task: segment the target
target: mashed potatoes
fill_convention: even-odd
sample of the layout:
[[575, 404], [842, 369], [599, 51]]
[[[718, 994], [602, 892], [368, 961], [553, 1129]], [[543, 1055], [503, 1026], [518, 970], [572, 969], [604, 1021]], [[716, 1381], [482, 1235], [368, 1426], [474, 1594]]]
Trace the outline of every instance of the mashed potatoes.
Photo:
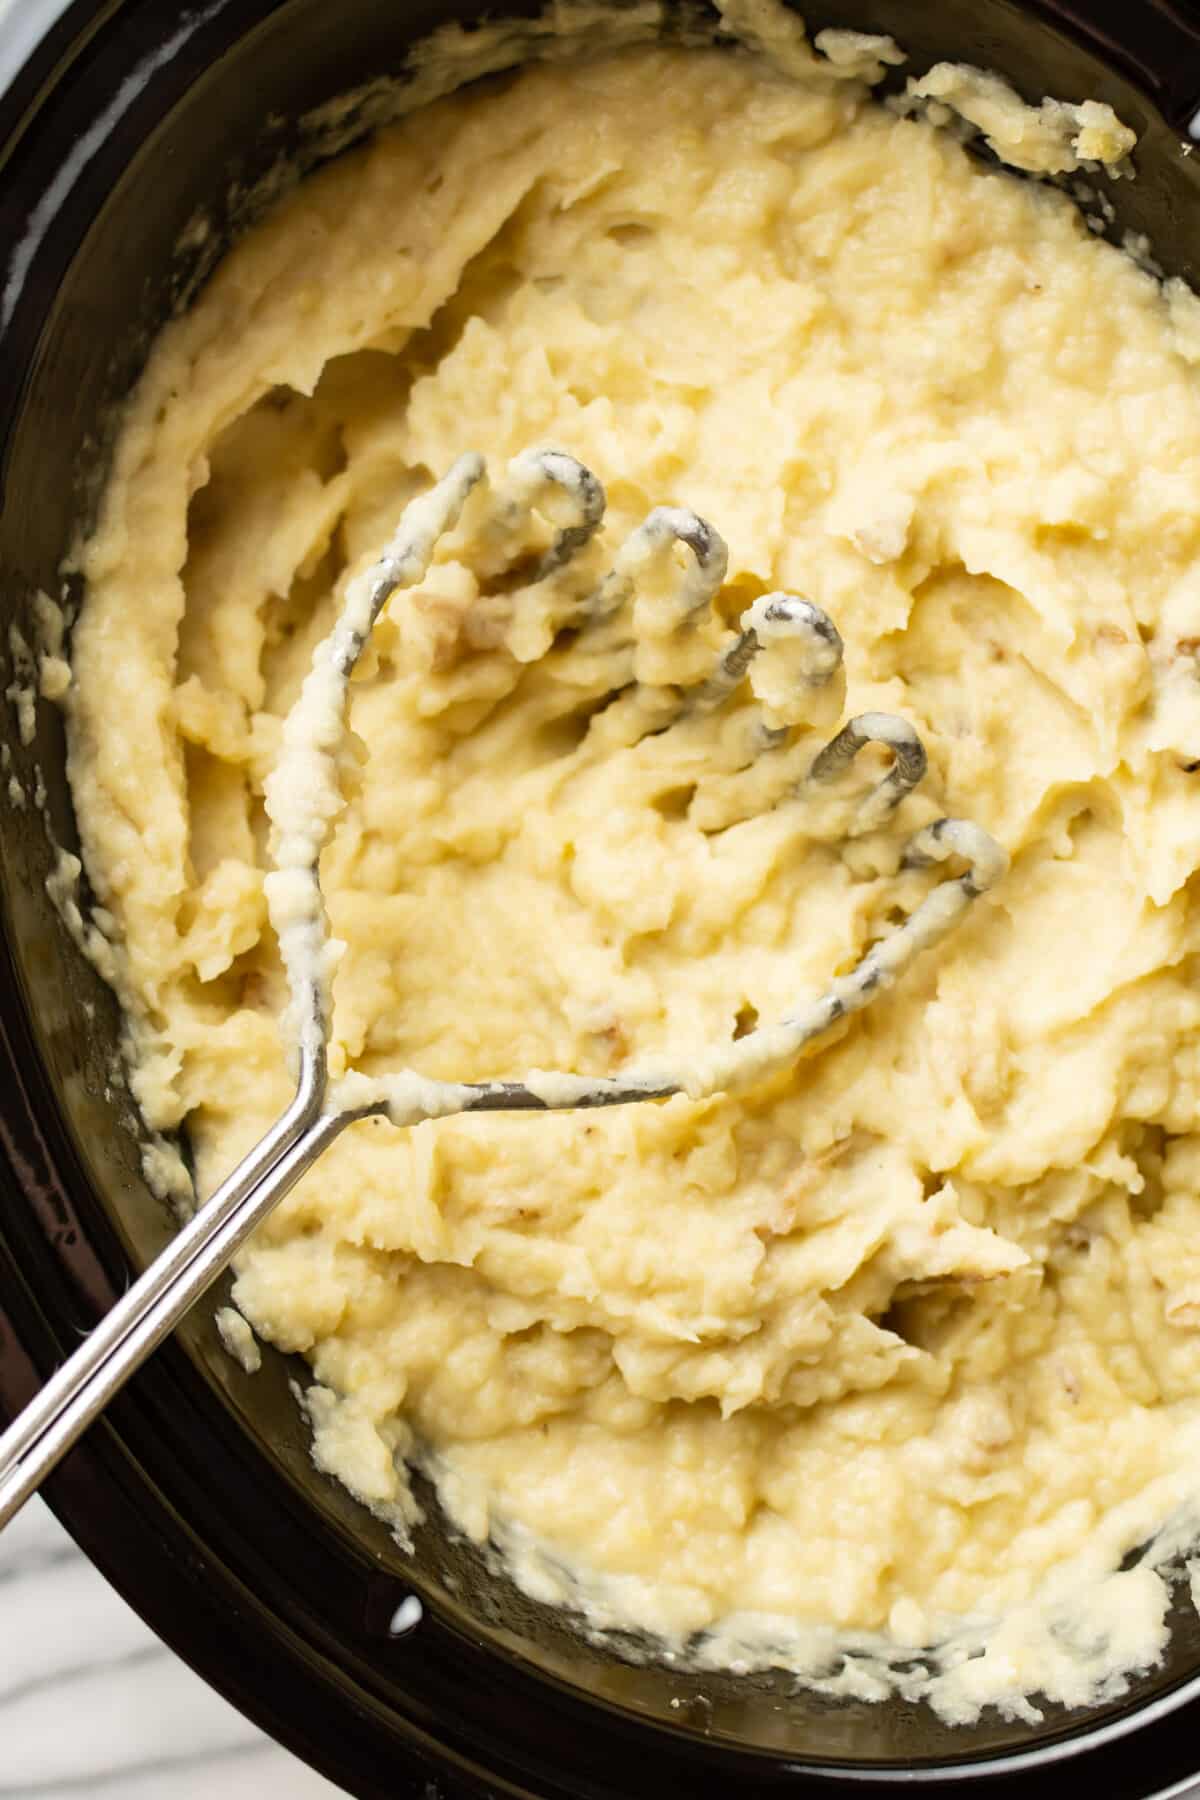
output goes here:
[[286, 992], [262, 897], [269, 834], [262, 797], [286, 713], [349, 576], [377, 554], [408, 500], [469, 447], [501, 463], [527, 444], [557, 444], [591, 464], [609, 489], [610, 543], [663, 500], [697, 508], [730, 543], [725, 622], [772, 587], [805, 594], [836, 618], [846, 643], [847, 711], [897, 711], [921, 730], [931, 771], [888, 828], [853, 843], [783, 795], [830, 729], [815, 716], [749, 774], [738, 771], [739, 718], [628, 743], [603, 702], [629, 676], [621, 649], [530, 628], [530, 593], [481, 567], [464, 530], [419, 588], [392, 601], [354, 681], [346, 809], [321, 868], [335, 935], [347, 946], [336, 976], [333, 1068], [480, 1077], [548, 1065], [602, 1073], [729, 1039], [824, 985], [918, 902], [933, 878], [896, 868], [904, 836], [943, 811], [973, 817], [1010, 851], [1012, 872], [896, 989], [780, 1078], [747, 1094], [598, 1114], [353, 1126], [241, 1255], [235, 1298], [263, 1337], [310, 1359], [317, 1458], [372, 1507], [407, 1517], [406, 1456], [423, 1459], [464, 1528], [502, 1543], [525, 1584], [724, 1661], [780, 1660], [823, 1680], [832, 1644], [853, 1650], [838, 1681], [927, 1692], [953, 1717], [1036, 1690], [1092, 1698], [1161, 1651], [1166, 1588], [1147, 1565], [1112, 1574], [1124, 1552], [1185, 1512], [1200, 1483], [1200, 683], [1200, 408], [1188, 308], [1091, 233], [1062, 195], [978, 166], [952, 137], [873, 103], [840, 36], [823, 65], [792, 42], [788, 78], [745, 53], [650, 48], [528, 72], [411, 117], [307, 183], [242, 244], [156, 350], [121, 438], [73, 645], [72, 777], [91, 881], [116, 923], [143, 1110], [157, 1130], [186, 1125], [203, 1194], [282, 1110], [291, 1090], [277, 1024]]

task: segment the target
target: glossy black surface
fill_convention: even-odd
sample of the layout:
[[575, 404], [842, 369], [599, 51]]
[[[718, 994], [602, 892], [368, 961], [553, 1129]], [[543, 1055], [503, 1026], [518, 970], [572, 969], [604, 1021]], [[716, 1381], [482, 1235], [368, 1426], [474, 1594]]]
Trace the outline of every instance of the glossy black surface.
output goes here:
[[[160, 1354], [60, 1470], [48, 1496], [87, 1551], [171, 1644], [270, 1730], [360, 1796], [480, 1793], [610, 1797], [884, 1790], [987, 1777], [991, 1792], [1033, 1796], [1076, 1778], [1115, 1798], [1148, 1795], [1200, 1764], [1198, 1701], [1128, 1736], [1097, 1738], [1200, 1670], [1200, 1625], [1181, 1613], [1171, 1666], [1142, 1681], [1127, 1702], [1081, 1721], [1050, 1715], [1041, 1729], [994, 1719], [952, 1734], [921, 1707], [832, 1705], [792, 1694], [786, 1680], [681, 1677], [584, 1642], [562, 1617], [525, 1601], [431, 1519], [410, 1562], [377, 1524], [312, 1469], [284, 1358], [268, 1351], [262, 1374], [249, 1379], [220, 1349], [206, 1306]], [[71, 6], [0, 107], [0, 620], [23, 619], [36, 586], [58, 592], [60, 562], [101, 478], [114, 407], [138, 373], [150, 332], [204, 275], [203, 253], [172, 257], [181, 229], [203, 205], [217, 220], [216, 244], [240, 223], [223, 201], [235, 179], [246, 189], [282, 155], [312, 161], [322, 146], [282, 121], [403, 63], [408, 41], [467, 6], [425, 0], [115, 0]], [[67, 938], [44, 892], [52, 851], [33, 807], [0, 816], [4, 943], [0, 953], [0, 1407], [13, 1412], [168, 1235], [169, 1222], [141, 1179], [134, 1111], [114, 1070], [116, 1007]], [[1139, 181], [1116, 186], [1121, 226], [1148, 232], [1169, 269], [1200, 278], [1200, 177], [1178, 136], [1200, 94], [1200, 14], [1146, 0], [1093, 6], [984, 0], [824, 0], [804, 9], [813, 29], [829, 23], [894, 32], [919, 68], [946, 55], [1001, 68], [1028, 94], [1107, 98], [1140, 132]], [[41, 768], [56, 841], [74, 842], [59, 717], [42, 705], [35, 744], [20, 746], [8, 708], [0, 722], [27, 790]], [[426, 1600], [426, 1622], [401, 1641], [387, 1632], [397, 1602], [415, 1588]], [[54, 183], [71, 148], [83, 144], [75, 179]]]

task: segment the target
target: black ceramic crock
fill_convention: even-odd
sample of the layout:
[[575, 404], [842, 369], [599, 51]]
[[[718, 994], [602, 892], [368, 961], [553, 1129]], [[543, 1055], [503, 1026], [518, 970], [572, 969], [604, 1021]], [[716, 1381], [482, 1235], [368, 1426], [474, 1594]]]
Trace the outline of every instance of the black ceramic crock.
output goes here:
[[[251, 1379], [220, 1348], [206, 1304], [155, 1358], [47, 1485], [47, 1498], [94, 1561], [170, 1644], [248, 1714], [356, 1796], [498, 1795], [625, 1800], [669, 1796], [882, 1794], [976, 1783], [990, 1796], [1035, 1800], [1076, 1782], [1112, 1800], [1169, 1793], [1200, 1765], [1200, 1620], [1180, 1605], [1169, 1659], [1118, 1702], [1080, 1717], [1049, 1708], [1038, 1727], [992, 1717], [952, 1732], [921, 1706], [817, 1702], [780, 1678], [698, 1678], [638, 1664], [581, 1638], [562, 1617], [527, 1602], [431, 1518], [411, 1559], [312, 1464], [289, 1382], [303, 1372], [272, 1351]], [[403, 68], [408, 44], [451, 15], [469, 21], [474, 0], [77, 0], [39, 29], [31, 0], [16, 0], [0, 26], [24, 58], [0, 101], [0, 649], [39, 587], [58, 593], [62, 556], [94, 503], [117, 406], [136, 378], [154, 328], [187, 299], [245, 213], [257, 179], [282, 156], [311, 164], [325, 147], [293, 123], [322, 102]], [[53, 850], [33, 806], [0, 812], [0, 1414], [13, 1414], [164, 1241], [171, 1225], [141, 1179], [135, 1111], [114, 1068], [115, 1004], [69, 942], [44, 888]], [[1113, 186], [1118, 230], [1147, 232], [1165, 269], [1200, 280], [1200, 154], [1192, 160], [1187, 127], [1200, 102], [1200, 8], [1154, 0], [823, 0], [804, 7], [808, 22], [894, 33], [918, 71], [944, 56], [1001, 70], [1029, 97], [1104, 98], [1139, 132], [1138, 179]], [[22, 746], [10, 708], [0, 721], [19, 780], [31, 794], [41, 770], [54, 839], [75, 843], [60, 717], [40, 706], [35, 742]], [[423, 1623], [403, 1638], [389, 1629], [399, 1601], [415, 1590], [426, 1604]], [[213, 238], [183, 232], [201, 209], [217, 224]]]

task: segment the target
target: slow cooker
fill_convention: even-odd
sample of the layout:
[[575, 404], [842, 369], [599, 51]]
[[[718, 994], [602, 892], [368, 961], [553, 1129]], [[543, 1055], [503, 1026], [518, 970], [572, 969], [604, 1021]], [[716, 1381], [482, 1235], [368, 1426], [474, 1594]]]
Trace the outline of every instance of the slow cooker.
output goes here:
[[[271, 1349], [252, 1378], [221, 1347], [209, 1303], [198, 1309], [57, 1471], [46, 1497], [86, 1551], [167, 1643], [270, 1732], [358, 1797], [527, 1796], [542, 1800], [635, 1800], [644, 1795], [873, 1795], [975, 1783], [989, 1796], [1036, 1798], [1087, 1781], [1110, 1800], [1183, 1793], [1200, 1762], [1200, 1616], [1180, 1599], [1168, 1659], [1113, 1703], [1079, 1715], [1048, 1707], [1037, 1725], [986, 1714], [974, 1727], [949, 1729], [922, 1705], [822, 1701], [779, 1676], [700, 1675], [638, 1659], [634, 1645], [590, 1640], [565, 1615], [526, 1600], [486, 1558], [446, 1530], [430, 1494], [413, 1555], [313, 1466], [293, 1387], [304, 1368]], [[155, 329], [190, 297], [284, 171], [303, 172], [369, 128], [371, 108], [341, 110], [336, 139], [311, 116], [327, 102], [403, 74], [409, 47], [441, 22], [479, 18], [478, 0], [13, 0], [0, 14], [0, 490], [0, 652], [14, 623], [28, 635], [35, 592], [60, 593], [64, 553], [94, 508], [120, 403], [136, 379]], [[45, 889], [57, 845], [75, 846], [60, 716], [40, 705], [34, 741], [23, 744], [12, 708], [0, 714], [0, 739], [25, 790], [44, 784], [45, 807], [0, 811], [0, 1413], [12, 1416], [169, 1236], [172, 1221], [141, 1175], [138, 1116], [120, 1070], [116, 1002], [73, 944]], [[1138, 132], [1137, 180], [1108, 183], [1113, 235], [1146, 234], [1164, 271], [1200, 283], [1200, 6], [1161, 0], [815, 0], [807, 23], [893, 34], [909, 53], [908, 74], [946, 57], [1000, 70], [1027, 98], [1104, 99]], [[495, 0], [491, 10], [533, 16], [538, 0]]]

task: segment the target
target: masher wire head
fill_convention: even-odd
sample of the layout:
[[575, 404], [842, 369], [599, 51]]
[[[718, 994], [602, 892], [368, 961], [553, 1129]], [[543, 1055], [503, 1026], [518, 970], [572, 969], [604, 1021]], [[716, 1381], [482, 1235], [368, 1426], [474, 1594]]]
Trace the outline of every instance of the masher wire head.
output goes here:
[[[284, 723], [280, 757], [265, 790], [273, 834], [273, 867], [264, 884], [292, 995], [288, 1029], [299, 1040], [301, 1059], [324, 1080], [333, 954], [318, 876], [319, 858], [341, 805], [335, 772], [352, 670], [383, 607], [396, 590], [420, 584], [473, 491], [484, 495], [484, 534], [512, 554], [536, 512], [552, 527], [552, 542], [531, 567], [525, 585], [533, 590], [561, 576], [592, 541], [605, 515], [605, 490], [590, 469], [560, 450], [540, 449], [514, 457], [493, 489], [482, 456], [464, 454], [435, 486], [408, 506], [391, 542], [372, 569], [348, 582], [341, 613], [329, 637], [318, 647], [300, 696]], [[942, 818], [911, 835], [901, 853], [901, 867], [921, 868], [960, 858], [966, 871], [937, 883], [904, 921], [818, 996], [746, 1035], [680, 1063], [604, 1078], [537, 1070], [513, 1081], [437, 1083], [405, 1070], [381, 1079], [349, 1074], [333, 1086], [325, 1103], [328, 1116], [357, 1117], [384, 1112], [401, 1124], [463, 1111], [564, 1109], [613, 1105], [685, 1093], [693, 1098], [758, 1081], [789, 1066], [807, 1044], [865, 1006], [959, 923], [971, 903], [1004, 875], [1008, 857], [989, 835], [969, 820]], [[828, 614], [802, 596], [774, 592], [754, 600], [704, 676], [657, 694], [651, 729], [658, 733], [722, 709], [753, 679], [768, 699], [751, 740], [750, 755], [773, 754], [792, 740], [791, 701], [827, 688], [842, 666], [843, 641]], [[726, 576], [728, 553], [719, 533], [690, 509], [660, 505], [627, 536], [602, 581], [569, 600], [559, 628], [585, 632], [628, 616], [650, 571], [658, 577], [657, 625], [668, 632], [693, 633], [708, 614]], [[870, 712], [850, 719], [817, 753], [776, 804], [795, 806], [842, 781], [863, 749], [871, 743], [891, 752], [891, 766], [852, 810], [850, 834], [879, 830], [926, 774], [927, 756], [913, 725], [895, 715]], [[683, 569], [673, 560], [676, 545], [687, 553]]]

